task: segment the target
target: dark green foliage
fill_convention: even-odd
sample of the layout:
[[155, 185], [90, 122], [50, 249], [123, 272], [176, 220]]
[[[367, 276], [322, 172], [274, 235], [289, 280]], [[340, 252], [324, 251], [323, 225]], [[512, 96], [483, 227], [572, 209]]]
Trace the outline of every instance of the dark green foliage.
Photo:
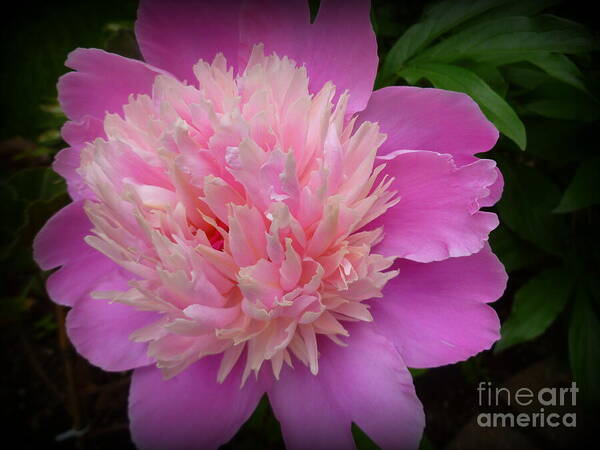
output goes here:
[[[569, 346], [571, 366], [575, 377], [583, 394], [582, 398], [586, 405], [600, 405], [600, 392], [598, 388], [598, 381], [600, 377], [600, 320], [598, 314], [598, 292], [590, 293], [584, 288], [579, 288], [569, 328]], [[592, 302], [596, 302], [595, 308]]]
[[496, 159], [505, 179], [503, 198], [495, 208], [502, 224], [490, 237], [492, 246], [512, 276], [510, 285], [515, 293], [511, 313], [503, 325], [502, 338], [496, 346], [495, 352], [538, 338], [558, 319], [568, 322], [568, 345], [572, 371], [588, 404], [600, 404], [599, 374], [600, 323], [598, 317], [599, 283], [589, 283], [599, 275], [598, 204], [600, 200], [600, 160], [598, 156], [596, 131], [600, 113], [595, 52], [598, 48], [597, 36], [588, 28], [552, 14], [555, 1], [492, 0], [472, 2], [445, 0], [427, 8], [419, 21], [411, 26], [391, 46], [383, 60], [378, 80], [379, 87], [403, 80], [413, 85], [428, 85], [466, 93], [479, 103], [482, 110], [508, 140], [502, 139], [488, 157]]
[[47, 116], [41, 108], [43, 104], [56, 98], [56, 87], [57, 77], [68, 70], [64, 65], [67, 53], [78, 47], [110, 47], [112, 36], [116, 33], [110, 23], [133, 23], [138, 2], [134, 0], [111, 0], [88, 2], [72, 0], [53, 2], [24, 2], [13, 4], [11, 12], [2, 27], [0, 43], [4, 69], [0, 73], [0, 101], [3, 115], [0, 120], [0, 137], [5, 138], [19, 135], [32, 138], [48, 128]]
[[518, 290], [514, 299], [512, 311], [509, 319], [504, 322], [502, 329], [502, 337], [495, 347], [495, 351], [499, 351], [519, 343], [533, 339], [541, 335], [551, 324], [563, 310], [572, 293], [573, 281], [567, 268], [561, 267], [554, 269], [549, 269], [539, 274]]
[[[569, 86], [559, 86], [559, 91], [569, 87], [587, 92], [580, 70], [566, 55], [585, 53], [597, 49], [597, 41], [586, 28], [576, 23], [551, 15], [538, 13], [553, 2], [521, 2], [512, 0], [457, 1], [447, 0], [438, 3], [426, 10], [421, 21], [410, 27], [395, 43], [384, 60], [378, 79], [380, 86], [394, 84], [399, 76], [414, 85], [423, 78], [439, 88], [465, 92], [477, 101], [486, 115], [500, 131], [512, 140], [523, 150], [526, 146], [526, 130], [513, 105], [504, 99], [507, 86], [499, 69], [518, 63], [527, 63], [536, 68], [534, 75], [546, 75]], [[590, 100], [557, 93], [553, 89], [525, 106], [535, 113], [553, 118], [592, 119], [597, 110], [594, 102], [585, 110], [582, 105], [588, 106]], [[572, 104], [563, 106], [564, 101]]]

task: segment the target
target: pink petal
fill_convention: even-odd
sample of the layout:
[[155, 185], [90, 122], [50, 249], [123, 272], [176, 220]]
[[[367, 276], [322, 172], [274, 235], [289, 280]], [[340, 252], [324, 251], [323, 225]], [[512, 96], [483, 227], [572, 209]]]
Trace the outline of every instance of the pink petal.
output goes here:
[[91, 223], [88, 218], [83, 209], [83, 201], [78, 201], [68, 205], [59, 211], [44, 225], [35, 238], [33, 245], [34, 258], [42, 270], [49, 270], [69, 262], [90, 247], [83, 240], [85, 236], [89, 234], [92, 227]]
[[353, 448], [350, 426], [353, 421], [382, 448], [397, 449], [417, 448], [419, 443], [424, 425], [423, 407], [416, 396], [411, 377], [399, 353], [387, 339], [376, 333], [367, 323], [348, 327], [350, 334], [347, 348], [321, 339], [319, 346], [321, 353], [319, 374], [314, 376], [301, 364], [295, 365], [295, 369], [282, 372], [280, 382], [274, 383], [268, 394], [271, 404], [282, 426], [287, 448]]
[[494, 301], [501, 296], [506, 286], [507, 276], [501, 263], [487, 246], [475, 255], [426, 264], [404, 261], [396, 262], [401, 273], [385, 286], [383, 299], [373, 301], [371, 310], [377, 328], [391, 340], [401, 352], [407, 365], [411, 367], [433, 367], [461, 361], [489, 348], [499, 337], [500, 323], [494, 310], [484, 303]]
[[490, 186], [488, 187], [489, 191], [488, 196], [480, 200], [480, 205], [483, 207], [488, 207], [492, 206], [499, 201], [501, 197], [503, 192], [504, 182], [503, 176], [500, 170], [496, 168], [497, 177], [495, 182]]
[[[274, 52], [281, 57], [287, 56], [301, 65], [304, 61], [299, 58], [304, 58], [310, 38], [310, 12], [308, 2], [304, 0], [292, 0], [284, 2], [277, 0], [259, 0], [245, 2], [241, 9], [240, 16], [240, 62], [247, 63], [253, 46], [260, 43], [265, 44], [265, 55], [269, 55]], [[276, 22], [277, 26], [273, 26]]]
[[58, 97], [61, 108], [69, 119], [76, 121], [82, 120], [86, 115], [102, 119], [107, 112], [122, 114], [122, 106], [127, 103], [130, 94], [147, 94], [151, 92], [154, 79], [157, 75], [166, 73], [140, 61], [127, 58], [97, 49], [88, 49], [78, 48], [69, 54], [65, 65], [75, 70], [64, 75], [58, 81]]
[[67, 183], [67, 190], [71, 198], [76, 201], [85, 198], [91, 198], [93, 194], [81, 178], [81, 176], [77, 173], [80, 163], [80, 150], [77, 150], [71, 147], [69, 147], [62, 150], [56, 154], [54, 161], [52, 165], [53, 170], [63, 177]]
[[[365, 110], [360, 114], [359, 121], [367, 121], [378, 122], [382, 132], [387, 134], [387, 139], [379, 149], [379, 154], [387, 154], [396, 150], [427, 150], [452, 154], [458, 166], [474, 162], [473, 154], [487, 151], [495, 145], [499, 135], [492, 123], [484, 116], [479, 107], [468, 95], [444, 90], [401, 86], [381, 88], [373, 93]], [[482, 206], [490, 206], [498, 200], [502, 191], [503, 181], [500, 174], [490, 191], [489, 197], [482, 202]]]
[[469, 165], [457, 168], [450, 156], [426, 151], [400, 151], [382, 159], [386, 160], [385, 174], [396, 177], [391, 189], [397, 191], [400, 198], [399, 203], [391, 208], [382, 216], [372, 223], [373, 227], [384, 225], [385, 236], [383, 242], [377, 247], [377, 251], [387, 256], [395, 256], [421, 262], [437, 261], [450, 257], [466, 256], [477, 252], [482, 248], [490, 233], [498, 224], [498, 219], [494, 213], [479, 211], [479, 200], [486, 197], [489, 192], [488, 187], [496, 180], [495, 161], [487, 160], [479, 160]]
[[287, 56], [301, 65], [305, 63], [310, 81], [311, 92], [318, 92], [327, 81], [331, 81], [336, 85], [337, 91], [336, 98], [347, 89], [351, 93], [348, 108], [349, 113], [362, 110], [366, 105], [371, 94], [378, 64], [377, 47], [376, 39], [370, 21], [370, 0], [322, 0], [314, 25], [309, 24], [308, 6], [306, 1], [283, 2], [272, 0], [264, 0], [260, 7], [253, 2], [249, 2], [242, 11], [241, 22], [241, 62], [247, 61], [249, 51], [254, 44], [264, 43], [266, 55], [275, 52], [280, 56]]
[[62, 128], [61, 133], [63, 138], [71, 147], [62, 150], [56, 155], [52, 168], [59, 174], [64, 177], [67, 182], [68, 190], [69, 194], [73, 200], [78, 200], [84, 198], [93, 198], [93, 194], [89, 188], [83, 181], [77, 170], [80, 165], [80, 153], [85, 144], [92, 141], [98, 137], [105, 138], [103, 123], [100, 119], [90, 116], [85, 116], [78, 122], [70, 121], [66, 122]]
[[92, 141], [98, 137], [105, 139], [106, 137], [103, 124], [103, 117], [99, 118], [86, 115], [76, 122], [74, 121], [69, 121], [64, 124], [61, 130], [61, 134], [64, 140], [73, 148], [80, 150], [85, 146], [85, 144]]
[[350, 91], [350, 96], [347, 113], [363, 110], [367, 104], [371, 95], [378, 65], [377, 44], [375, 35], [370, 20], [371, 0], [323, 0], [320, 5], [319, 12], [314, 24], [315, 29], [312, 35], [312, 49], [313, 53], [309, 68], [309, 77], [313, 73], [311, 80], [311, 86], [318, 89], [327, 81], [332, 80], [336, 86], [338, 95], [346, 90]]
[[53, 301], [64, 306], [74, 306], [79, 299], [87, 295], [96, 288], [99, 282], [117, 267], [116, 263], [86, 244], [86, 248], [82, 247], [80, 253], [75, 255], [58, 270], [49, 276], [46, 286], [48, 294]]
[[[130, 306], [102, 299], [97, 299], [86, 296], [79, 299], [67, 316], [66, 323], [67, 332], [71, 341], [78, 352], [93, 364], [107, 371], [123, 371], [153, 363], [147, 355], [147, 344], [134, 342], [128, 337], [135, 331], [159, 319], [160, 315], [153, 312], [138, 311]], [[101, 281], [95, 286], [95, 290], [103, 291], [112, 290], [127, 290], [130, 277], [123, 274], [121, 270], [117, 268], [103, 277]]]
[[34, 258], [44, 271], [63, 266], [48, 278], [47, 283], [48, 294], [52, 300], [59, 304], [67, 306], [73, 306], [79, 298], [87, 294], [95, 288], [99, 280], [117, 267], [115, 263], [102, 254], [85, 243], [83, 238], [91, 232], [92, 225], [83, 209], [83, 201], [78, 201], [67, 206], [54, 215], [39, 232], [34, 241]]
[[238, 12], [242, 1], [224, 0], [217, 2], [182, 0], [141, 0], [135, 27], [137, 41], [146, 62], [171, 72], [181, 80], [187, 80], [191, 85], [196, 83], [192, 68], [201, 58], [210, 63], [218, 53], [223, 53], [229, 64], [235, 65], [239, 40], [238, 21]]
[[359, 121], [379, 122], [382, 132], [387, 134], [387, 139], [379, 149], [379, 154], [386, 154], [396, 150], [412, 149], [417, 150], [427, 150], [456, 155], [471, 155], [491, 149], [498, 139], [498, 132], [491, 122], [487, 120], [476, 103], [466, 94], [437, 89], [400, 86], [393, 86], [378, 90], [373, 93], [366, 108], [360, 115]]
[[318, 375], [312, 375], [308, 368], [301, 363], [296, 363], [294, 369], [285, 366], [280, 376], [280, 380], [274, 383], [269, 393], [269, 400], [275, 414], [281, 426], [287, 450], [332, 449], [350, 449], [355, 448], [351, 430], [351, 419], [347, 412], [338, 404], [322, 374], [322, 366]]
[[241, 363], [236, 366], [223, 383], [217, 383], [217, 374], [221, 356], [208, 356], [197, 362], [175, 377], [165, 381], [161, 372], [155, 367], [147, 367], [136, 370], [133, 375], [129, 401], [129, 415], [133, 440], [140, 449], [195, 449], [216, 448], [230, 440], [254, 410], [265, 390], [264, 384], [251, 377], [240, 390]]

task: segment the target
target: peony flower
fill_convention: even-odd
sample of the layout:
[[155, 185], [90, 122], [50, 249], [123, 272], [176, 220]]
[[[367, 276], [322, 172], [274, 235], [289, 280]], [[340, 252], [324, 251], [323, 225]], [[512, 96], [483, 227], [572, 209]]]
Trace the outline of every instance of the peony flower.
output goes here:
[[378, 61], [367, 1], [323, 0], [314, 24], [304, 1], [201, 2], [144, 0], [139, 7], [136, 34], [145, 63], [95, 49], [76, 49], [65, 64], [74, 70], [59, 79], [59, 101], [69, 119], [61, 133], [70, 147], [59, 153], [53, 167], [66, 179], [73, 202], [51, 218], [35, 239], [35, 258], [43, 270], [61, 267], [48, 278], [47, 290], [54, 302], [71, 307], [66, 326], [73, 345], [89, 362], [111, 372], [134, 369], [129, 400], [132, 439], [141, 448], [213, 448], [230, 440], [266, 392], [289, 448], [353, 448], [351, 425], [353, 421], [383, 448], [417, 448], [424, 425], [424, 414], [407, 367], [433, 367], [460, 361], [488, 348], [499, 338], [499, 320], [487, 303], [496, 300], [505, 289], [506, 273], [485, 242], [498, 223], [495, 214], [479, 210], [497, 201], [503, 184], [493, 161], [473, 157], [495, 145], [498, 133], [467, 95], [434, 89], [391, 87], [371, 92]]

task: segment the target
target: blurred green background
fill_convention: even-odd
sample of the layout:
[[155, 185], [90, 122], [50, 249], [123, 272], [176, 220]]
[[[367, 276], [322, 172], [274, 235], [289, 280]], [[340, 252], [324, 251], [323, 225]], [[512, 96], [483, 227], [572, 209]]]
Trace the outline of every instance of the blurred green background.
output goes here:
[[[458, 365], [414, 372], [417, 392], [424, 404], [428, 420], [422, 448], [568, 448], [592, 435], [600, 403], [600, 209], [600, 154], [598, 150], [600, 70], [594, 8], [592, 2], [561, 2], [546, 0], [450, 0], [439, 2], [373, 1], [372, 22], [378, 37], [381, 65], [376, 87], [397, 84], [431, 86], [465, 92], [472, 96], [503, 134], [494, 151], [485, 154], [498, 162], [507, 183], [502, 200], [494, 209], [502, 221], [490, 242], [510, 273], [509, 286], [503, 298], [494, 304], [503, 322], [502, 338], [493, 349]], [[0, 167], [0, 259], [2, 274], [0, 309], [2, 362], [2, 422], [23, 448], [131, 448], [125, 414], [129, 373], [108, 374], [93, 367], [75, 353], [64, 333], [65, 308], [53, 305], [43, 289], [47, 274], [39, 272], [31, 257], [31, 242], [37, 231], [53, 213], [69, 202], [63, 182], [49, 167], [56, 152], [65, 146], [59, 131], [65, 119], [57, 105], [55, 86], [68, 52], [77, 47], [97, 47], [132, 57], [139, 57], [132, 30], [137, 1], [21, 2], [5, 18], [0, 41], [3, 63], [1, 74]], [[474, 419], [478, 412], [476, 386], [483, 379], [508, 388], [568, 386], [573, 378], [579, 385], [577, 429], [486, 429], [476, 426]], [[282, 448], [281, 432], [265, 400], [227, 448]], [[377, 448], [358, 428], [353, 429], [359, 448]], [[318, 9], [318, 1], [311, 1], [313, 12]]]

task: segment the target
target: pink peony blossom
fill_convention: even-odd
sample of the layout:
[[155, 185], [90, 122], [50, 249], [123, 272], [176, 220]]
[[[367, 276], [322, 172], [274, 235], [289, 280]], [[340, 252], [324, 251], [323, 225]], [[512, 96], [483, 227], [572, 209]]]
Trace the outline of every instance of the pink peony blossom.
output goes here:
[[129, 409], [133, 439], [140, 448], [213, 448], [230, 440], [266, 392], [289, 448], [353, 448], [351, 422], [358, 424], [381, 448], [417, 448], [425, 422], [407, 367], [435, 367], [463, 360], [491, 346], [499, 336], [499, 319], [487, 303], [496, 300], [505, 289], [506, 273], [485, 242], [498, 223], [494, 213], [479, 211], [497, 201], [503, 184], [493, 161], [473, 157], [493, 147], [499, 134], [467, 95], [432, 89], [391, 87], [371, 92], [377, 65], [376, 41], [369, 21], [369, 1], [323, 0], [316, 21], [311, 24], [305, 1], [199, 2], [142, 0], [135, 32], [146, 63], [93, 49], [76, 49], [66, 62], [74, 70], [59, 80], [59, 100], [69, 119], [62, 132], [70, 146], [58, 155], [53, 168], [66, 178], [73, 203], [54, 215], [35, 239], [35, 257], [42, 269], [57, 268], [47, 282], [52, 300], [72, 308], [67, 317], [67, 331], [77, 350], [93, 364], [111, 372], [134, 369]]

